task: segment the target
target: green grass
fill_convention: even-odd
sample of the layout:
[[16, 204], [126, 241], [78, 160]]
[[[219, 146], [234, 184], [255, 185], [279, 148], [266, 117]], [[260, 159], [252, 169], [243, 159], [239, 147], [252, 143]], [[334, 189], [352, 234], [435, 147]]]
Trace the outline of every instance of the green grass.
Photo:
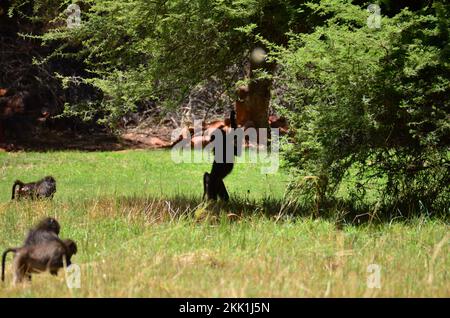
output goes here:
[[[202, 184], [203, 173], [210, 170], [210, 163], [194, 164], [176, 164], [171, 160], [170, 151], [136, 151], [102, 152], [64, 152], [42, 153], [0, 153], [0, 201], [6, 201], [11, 197], [10, 189], [15, 179], [26, 181], [33, 181], [49, 174], [53, 175], [56, 179], [58, 184], [58, 193], [55, 201], [62, 201], [77, 199], [95, 198], [99, 196], [136, 195], [136, 196], [151, 195], [162, 197], [181, 195], [192, 197], [200, 197], [203, 191]], [[241, 192], [250, 198], [259, 199], [263, 197], [281, 198], [287, 183], [287, 177], [281, 174], [267, 175], [260, 175], [260, 165], [254, 164], [237, 164], [232, 174], [225, 180], [231, 196]]]
[[[0, 297], [288, 297], [401, 297], [450, 296], [449, 224], [438, 220], [419, 218], [405, 222], [339, 226], [331, 220], [289, 216], [277, 217], [288, 178], [287, 174], [260, 175], [259, 165], [239, 164], [225, 182], [233, 199], [232, 204], [209, 206], [201, 203], [203, 172], [209, 170], [209, 164], [174, 164], [168, 151], [125, 151], [91, 153], [69, 152], [41, 153], [0, 153], [0, 249], [20, 244], [28, 228], [43, 216], [56, 216], [62, 225], [62, 236], [76, 240], [80, 251], [72, 260], [82, 267], [81, 289], [67, 289], [62, 271], [57, 278], [47, 274], [35, 275], [31, 284], [12, 286], [11, 257], [7, 260], [7, 281], [0, 285]], [[56, 176], [58, 190], [52, 202], [10, 202], [10, 189], [14, 180], [32, 181], [48, 174]], [[381, 265], [381, 289], [369, 289], [366, 284], [369, 264]]]

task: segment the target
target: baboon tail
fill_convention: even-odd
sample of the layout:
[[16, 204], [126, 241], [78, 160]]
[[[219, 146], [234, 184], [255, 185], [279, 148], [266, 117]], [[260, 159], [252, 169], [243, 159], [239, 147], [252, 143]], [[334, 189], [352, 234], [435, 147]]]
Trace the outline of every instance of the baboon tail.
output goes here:
[[9, 252], [13, 252], [16, 253], [17, 249], [15, 248], [7, 248], [9, 249], [5, 250], [2, 256], [2, 266], [1, 279], [3, 283], [5, 280], [5, 269], [6, 257]]
[[19, 180], [16, 180], [13, 185], [12, 190], [12, 195], [11, 199], [14, 200], [15, 196], [15, 189], [18, 184], [21, 187], [25, 184]]

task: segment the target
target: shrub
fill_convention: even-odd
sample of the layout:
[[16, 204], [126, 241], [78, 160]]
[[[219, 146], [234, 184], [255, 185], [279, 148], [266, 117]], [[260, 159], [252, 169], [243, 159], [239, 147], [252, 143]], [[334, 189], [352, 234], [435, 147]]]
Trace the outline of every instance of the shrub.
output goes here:
[[[284, 152], [287, 163], [297, 174], [298, 180], [293, 186], [296, 194], [304, 198], [312, 190], [317, 198], [308, 202], [319, 201], [322, 207], [330, 200], [336, 202], [341, 187], [345, 184], [353, 206], [362, 202], [384, 207], [385, 211], [408, 214], [420, 211], [448, 213], [449, 199], [449, 144], [450, 130], [449, 99], [450, 93], [449, 34], [449, 6], [438, 2], [431, 6], [415, 12], [405, 9], [391, 18], [382, 17], [380, 29], [370, 29], [366, 23], [369, 13], [360, 7], [339, 1], [323, 1], [319, 4], [308, 4], [317, 13], [328, 17], [327, 23], [308, 34], [291, 34], [288, 49], [277, 47], [274, 56], [281, 66], [278, 83], [285, 88], [285, 107], [295, 134], [293, 142], [285, 146]], [[379, 195], [369, 203], [369, 189], [375, 185]], [[352, 185], [344, 182], [353, 173]]]

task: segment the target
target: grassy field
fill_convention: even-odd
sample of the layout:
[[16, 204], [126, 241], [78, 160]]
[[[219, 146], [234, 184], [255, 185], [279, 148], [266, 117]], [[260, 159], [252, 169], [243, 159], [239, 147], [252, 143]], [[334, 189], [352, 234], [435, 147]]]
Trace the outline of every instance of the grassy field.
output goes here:
[[[74, 152], [34, 153], [0, 153], [0, 249], [20, 244], [28, 228], [43, 216], [55, 216], [63, 226], [61, 236], [76, 240], [80, 251], [72, 260], [81, 267], [81, 289], [67, 289], [63, 271], [57, 278], [47, 274], [35, 275], [32, 284], [12, 286], [11, 256], [8, 260], [6, 283], [0, 285], [0, 297], [324, 297], [450, 297], [450, 283], [449, 226], [442, 221], [420, 218], [408, 221], [356, 226], [337, 226], [332, 220], [289, 216], [277, 217], [288, 180], [287, 174], [262, 175], [257, 164], [238, 164], [225, 183], [234, 201], [228, 205], [207, 206], [201, 202], [203, 172], [209, 170], [209, 164], [174, 164], [168, 151], [125, 151], [88, 153]], [[52, 202], [10, 202], [11, 186], [14, 180], [31, 181], [51, 173], [57, 180], [57, 192]], [[380, 288], [368, 288], [367, 280], [371, 274], [367, 270], [369, 264], [380, 265]]]

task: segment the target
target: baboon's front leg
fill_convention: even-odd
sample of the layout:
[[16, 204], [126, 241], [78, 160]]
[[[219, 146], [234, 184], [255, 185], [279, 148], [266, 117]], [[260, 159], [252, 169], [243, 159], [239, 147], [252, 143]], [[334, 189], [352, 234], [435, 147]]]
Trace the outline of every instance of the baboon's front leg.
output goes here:
[[209, 190], [210, 178], [210, 174], [207, 172], [205, 172], [203, 178], [203, 190], [204, 188], [203, 196], [203, 200], [208, 199], [209, 199]]

